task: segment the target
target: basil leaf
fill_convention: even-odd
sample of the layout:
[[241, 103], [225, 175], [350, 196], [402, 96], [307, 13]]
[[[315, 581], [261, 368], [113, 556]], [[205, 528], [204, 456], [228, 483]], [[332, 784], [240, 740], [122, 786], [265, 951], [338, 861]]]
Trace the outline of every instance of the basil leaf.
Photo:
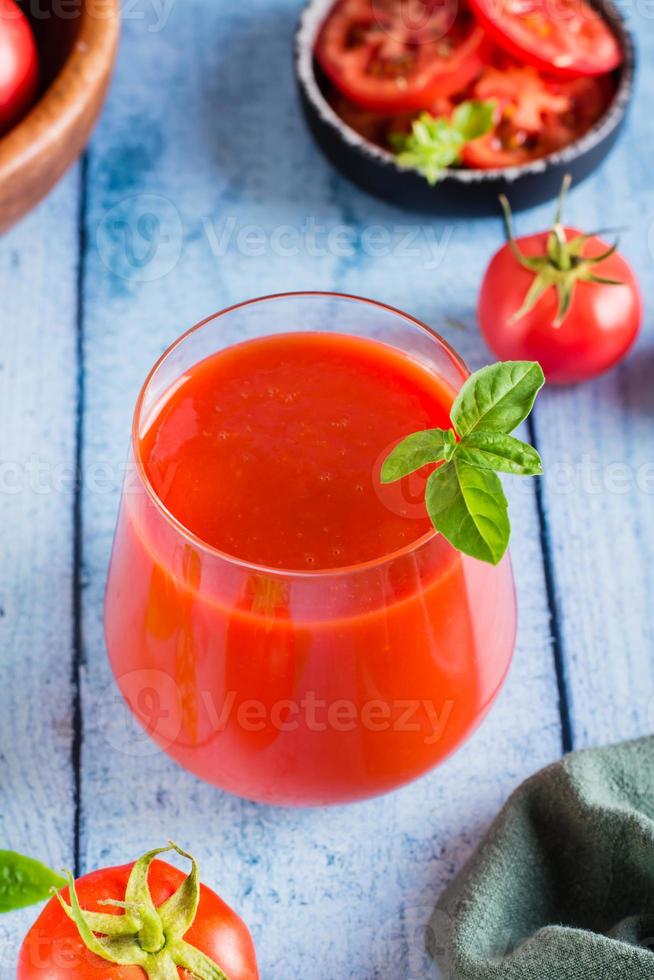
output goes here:
[[510, 433], [529, 415], [537, 395], [545, 381], [542, 369], [537, 362], [519, 361], [507, 361], [487, 366], [471, 375], [463, 385], [452, 407], [451, 419], [461, 438], [476, 429], [481, 429]]
[[472, 465], [491, 470], [520, 475], [540, 475], [542, 471], [541, 459], [537, 451], [531, 446], [507, 434], [479, 429], [464, 437], [455, 450], [456, 458]]
[[510, 526], [507, 509], [507, 503], [499, 477], [494, 472], [470, 465], [456, 458], [436, 470], [428, 479], [426, 493], [426, 507], [431, 520], [437, 530], [458, 550], [468, 555], [495, 565], [500, 561], [507, 549], [510, 535]]
[[396, 162], [401, 169], [413, 169], [420, 172], [431, 186], [435, 185], [441, 177], [444, 170], [458, 161], [461, 146], [461, 142], [453, 143], [449, 141], [443, 145], [435, 144], [431, 145], [421, 144], [407, 148], [396, 155]]
[[461, 152], [466, 143], [485, 134], [492, 128], [494, 103], [471, 100], [461, 103], [454, 111], [450, 120], [447, 116], [435, 117], [425, 111], [412, 122], [411, 133], [391, 133], [390, 142], [396, 156], [396, 164], [403, 169], [414, 169], [422, 173], [431, 185], [436, 184], [447, 167], [460, 162]]
[[413, 433], [399, 443], [384, 461], [381, 472], [382, 483], [389, 483], [400, 479], [414, 472], [429, 463], [440, 461], [445, 458], [446, 448], [457, 442], [452, 431], [447, 431], [440, 429], [433, 429]]
[[489, 132], [493, 124], [495, 105], [492, 101], [468, 100], [457, 106], [452, 115], [452, 125], [466, 142], [477, 139]]
[[65, 879], [37, 861], [13, 852], [0, 850], [0, 914], [32, 905], [49, 898], [52, 888], [60, 889], [67, 884]]
[[[496, 565], [506, 552], [510, 535], [507, 501], [497, 471], [520, 475], [538, 475], [542, 473], [541, 459], [535, 448], [511, 436], [509, 432], [527, 417], [545, 380], [541, 367], [537, 362], [515, 361], [491, 365], [471, 375], [463, 386], [451, 409], [451, 419], [457, 429], [433, 429], [411, 434], [392, 451], [382, 465], [381, 478], [385, 484], [402, 478], [430, 463], [442, 463], [427, 479], [425, 500], [427, 511], [435, 528], [460, 552]], [[427, 129], [418, 129], [424, 138], [428, 137]]]

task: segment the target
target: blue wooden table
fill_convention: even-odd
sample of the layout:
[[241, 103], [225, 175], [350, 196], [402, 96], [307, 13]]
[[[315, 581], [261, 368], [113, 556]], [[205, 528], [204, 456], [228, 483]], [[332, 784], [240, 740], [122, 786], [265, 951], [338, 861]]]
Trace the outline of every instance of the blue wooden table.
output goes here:
[[[507, 795], [525, 776], [569, 750], [648, 732], [654, 720], [654, 379], [651, 324], [626, 362], [606, 377], [573, 390], [547, 390], [536, 409], [532, 433], [545, 460], [543, 481], [508, 481], [514, 529], [512, 549], [519, 594], [520, 628], [515, 660], [507, 685], [487, 722], [457, 755], [426, 779], [389, 797], [349, 808], [299, 812], [255, 806], [201, 784], [138, 736], [113, 686], [102, 640], [102, 598], [134, 400], [150, 364], [181, 331], [211, 312], [253, 295], [296, 289], [340, 290], [374, 297], [412, 312], [438, 329], [476, 368], [490, 359], [475, 328], [475, 296], [484, 266], [502, 238], [499, 219], [445, 223], [388, 207], [351, 186], [330, 168], [311, 142], [296, 103], [290, 50], [299, 0], [172, 0], [128, 5], [118, 70], [109, 101], [87, 156], [38, 210], [0, 242], [0, 844], [82, 871], [130, 859], [171, 836], [198, 854], [205, 878], [247, 919], [255, 936], [264, 980], [420, 980], [437, 976], [422, 950], [425, 926], [438, 893], [465, 860]], [[641, 52], [640, 100], [625, 137], [600, 172], [570, 195], [567, 219], [580, 227], [627, 225], [622, 247], [640, 274], [646, 301], [654, 299], [654, 183], [650, 180], [654, 122], [646, 95], [654, 80], [654, 31], [646, 8], [629, 5]], [[0, 978], [12, 978], [18, 945], [33, 911], [0, 921]], [[549, 207], [519, 216], [519, 226], [530, 231], [549, 224]], [[386, 246], [369, 230], [387, 229]]]

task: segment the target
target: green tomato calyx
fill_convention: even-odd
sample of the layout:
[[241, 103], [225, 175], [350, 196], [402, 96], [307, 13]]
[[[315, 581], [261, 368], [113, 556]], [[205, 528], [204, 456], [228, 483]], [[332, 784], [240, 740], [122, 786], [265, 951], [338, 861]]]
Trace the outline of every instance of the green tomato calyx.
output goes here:
[[582, 234], [568, 240], [562, 221], [563, 202], [571, 184], [571, 175], [565, 175], [560, 193], [554, 223], [549, 235], [545, 255], [529, 257], [522, 253], [513, 233], [511, 208], [507, 197], [501, 194], [500, 201], [503, 211], [507, 241], [515, 258], [521, 266], [534, 274], [534, 278], [521, 307], [511, 318], [511, 322], [515, 322], [531, 311], [544, 293], [553, 287], [558, 295], [558, 311], [553, 325], [558, 328], [562, 325], [571, 307], [576, 285], [581, 282], [609, 285], [623, 285], [619, 281], [605, 278], [596, 274], [595, 267], [615, 253], [618, 247], [617, 241], [602, 253], [595, 256], [584, 256], [584, 247], [595, 234]]
[[[59, 891], [54, 892], [66, 914], [75, 924], [86, 947], [106, 961], [118, 965], [140, 966], [150, 980], [178, 980], [178, 966], [198, 980], [229, 980], [223, 970], [205, 954], [183, 940], [195, 919], [200, 899], [200, 882], [198, 865], [194, 858], [171, 841], [168, 846], [149, 851], [135, 863], [130, 874], [123, 901], [108, 899], [100, 903], [123, 909], [123, 914], [99, 913], [81, 910], [72, 873], [67, 872], [70, 905]], [[191, 871], [175, 893], [158, 907], [154, 905], [148, 883], [149, 870], [154, 858], [172, 850], [191, 862]]]

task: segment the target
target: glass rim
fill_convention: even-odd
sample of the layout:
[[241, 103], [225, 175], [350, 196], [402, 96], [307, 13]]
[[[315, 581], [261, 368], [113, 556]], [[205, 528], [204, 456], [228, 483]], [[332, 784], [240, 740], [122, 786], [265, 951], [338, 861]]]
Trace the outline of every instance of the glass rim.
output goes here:
[[132, 419], [131, 446], [139, 479], [147, 494], [165, 521], [192, 546], [225, 563], [237, 567], [250, 573], [288, 579], [309, 579], [334, 578], [372, 570], [389, 564], [416, 551], [439, 535], [435, 528], [430, 530], [415, 540], [388, 554], [351, 565], [317, 569], [289, 569], [260, 564], [240, 558], [211, 545], [188, 528], [169, 510], [156, 492], [146, 472], [140, 450], [139, 429], [145, 397], [152, 381], [159, 370], [172, 354], [191, 336], [210, 323], [241, 309], [277, 300], [303, 298], [343, 299], [373, 307], [394, 315], [422, 331], [444, 351], [466, 379], [470, 372], [464, 360], [452, 346], [430, 326], [419, 319], [391, 305], [361, 296], [333, 291], [303, 290], [269, 294], [239, 302], [206, 317], [179, 335], [157, 359], [148, 373], [139, 391]]

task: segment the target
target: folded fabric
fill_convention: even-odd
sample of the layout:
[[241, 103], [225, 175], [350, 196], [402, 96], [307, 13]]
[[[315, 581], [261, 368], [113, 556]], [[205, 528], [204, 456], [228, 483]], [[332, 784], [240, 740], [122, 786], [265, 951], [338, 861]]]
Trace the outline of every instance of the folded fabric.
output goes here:
[[654, 737], [615, 746], [572, 754], [528, 780], [510, 798], [475, 855], [443, 895], [435, 912], [430, 933], [431, 952], [446, 980], [652, 980], [654, 974]]

